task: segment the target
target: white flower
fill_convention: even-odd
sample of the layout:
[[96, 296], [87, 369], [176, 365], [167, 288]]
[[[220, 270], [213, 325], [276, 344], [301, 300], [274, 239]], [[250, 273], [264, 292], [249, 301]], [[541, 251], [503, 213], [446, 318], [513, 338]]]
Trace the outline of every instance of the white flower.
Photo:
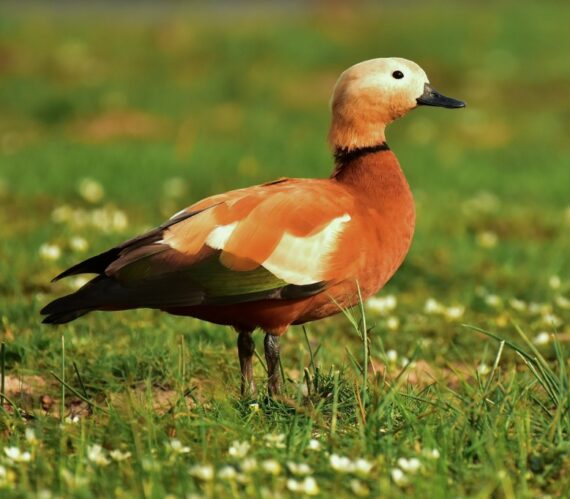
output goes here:
[[260, 408], [258, 403], [252, 403], [250, 404], [249, 405], [250, 409], [252, 412], [256, 412], [259, 411]]
[[366, 306], [371, 310], [380, 314], [385, 314], [395, 309], [397, 305], [397, 298], [393, 295], [388, 295], [381, 297], [373, 297], [369, 298], [366, 302]]
[[70, 415], [66, 417], [64, 421], [65, 421], [66, 424], [77, 424], [80, 420], [80, 416], [76, 414], [72, 415]]
[[72, 219], [73, 215], [73, 209], [68, 205], [63, 205], [57, 207], [52, 211], [51, 216], [52, 221], [56, 223], [61, 223], [68, 222]]
[[110, 463], [109, 459], [105, 456], [103, 448], [99, 444], [95, 444], [88, 447], [87, 452], [87, 456], [88, 460], [99, 466], [106, 466]]
[[230, 447], [228, 452], [230, 456], [238, 458], [242, 458], [246, 456], [250, 449], [251, 445], [246, 441], [240, 442], [235, 440]]
[[549, 286], [553, 289], [559, 289], [561, 285], [561, 280], [559, 276], [555, 275], [554, 275], [549, 278]]
[[303, 383], [299, 383], [296, 385], [298, 390], [301, 395], [305, 397], [308, 396], [309, 391], [306, 383], [302, 382]]
[[570, 309], [570, 300], [565, 297], [561, 295], [560, 295], [555, 298], [555, 301], [557, 305], [557, 306], [563, 309]]
[[424, 312], [428, 314], [438, 314], [443, 313], [445, 309], [442, 304], [441, 304], [436, 300], [433, 298], [428, 298], [425, 303], [424, 308]]
[[185, 454], [190, 452], [190, 448], [187, 446], [183, 446], [179, 439], [172, 439], [168, 444], [167, 442], [167, 446], [173, 453], [178, 454]]
[[361, 497], [368, 496], [370, 492], [369, 488], [359, 480], [353, 478], [350, 482], [350, 486], [353, 493], [357, 496]]
[[368, 475], [373, 467], [373, 463], [362, 458], [357, 458], [353, 463], [354, 471], [358, 474], [364, 476]]
[[465, 311], [465, 307], [461, 306], [452, 306], [446, 308], [444, 313], [445, 317], [449, 320], [455, 320], [459, 319], [463, 316]]
[[235, 468], [231, 466], [224, 466], [218, 471], [217, 475], [219, 479], [231, 481], [236, 479], [238, 474]]
[[403, 471], [399, 468], [393, 468], [390, 472], [392, 479], [396, 485], [401, 486], [407, 485], [408, 483], [408, 479]]
[[251, 477], [246, 475], [242, 473], [238, 473], [236, 477], [236, 481], [241, 484], [246, 484], [250, 482], [251, 482]]
[[83, 276], [76, 276], [74, 277], [68, 281], [70, 288], [74, 289], [78, 289], [82, 287], [90, 281], [91, 280], [87, 277]]
[[343, 473], [349, 473], [354, 470], [354, 466], [352, 462], [348, 457], [340, 456], [336, 454], [332, 454], [330, 457], [330, 464], [332, 468], [336, 471]]
[[519, 311], [521, 312], [526, 310], [527, 306], [526, 302], [523, 301], [516, 298], [513, 298], [509, 300], [509, 302], [510, 306], [515, 310]]
[[30, 452], [26, 451], [22, 452], [18, 447], [13, 446], [4, 448], [4, 451], [9, 460], [15, 463], [19, 463], [28, 462], [31, 460], [31, 456]]
[[7, 470], [4, 466], [0, 465], [0, 489], [6, 488], [13, 484], [14, 480], [15, 480], [15, 476], [14, 472], [10, 471]]
[[32, 445], [38, 444], [38, 440], [36, 436], [35, 432], [33, 428], [26, 428], [25, 433], [25, 438], [28, 443]]
[[342, 473], [355, 473], [362, 476], [365, 476], [369, 474], [374, 464], [365, 459], [361, 458], [356, 459], [355, 461], [351, 461], [348, 457], [340, 456], [333, 454], [330, 457], [330, 463], [332, 468], [336, 471]]
[[113, 214], [112, 221], [112, 225], [114, 230], [119, 232], [125, 230], [128, 225], [128, 218], [126, 214], [120, 210], [116, 210]]
[[194, 477], [200, 480], [205, 481], [211, 481], [214, 476], [214, 470], [211, 465], [205, 464], [207, 465], [196, 465], [190, 468], [189, 473]]
[[70, 239], [69, 244], [71, 248], [75, 251], [79, 252], [83, 252], [87, 250], [88, 248], [88, 242], [83, 237], [75, 236]]
[[292, 479], [287, 480], [287, 488], [293, 492], [297, 492], [308, 495], [316, 495], [319, 493], [319, 489], [318, 485], [316, 481], [313, 477], [306, 477], [303, 481], [299, 481]]
[[386, 352], [386, 356], [389, 362], [394, 363], [397, 361], [398, 355], [397, 351], [396, 351], [392, 349]]
[[481, 375], [485, 375], [489, 373], [491, 370], [491, 368], [485, 363], [480, 363], [477, 368], [477, 372]]
[[79, 227], [83, 227], [89, 224], [94, 224], [94, 215], [92, 216], [82, 209], [75, 209], [71, 211], [69, 223], [74, 226]]
[[440, 453], [438, 449], [434, 448], [435, 449], [429, 449], [425, 448], [427, 449], [423, 449], [422, 454], [427, 458], [436, 460], [440, 458]]
[[478, 233], [476, 237], [476, 241], [479, 246], [483, 248], [492, 248], [496, 246], [498, 242], [498, 235], [491, 231], [483, 231]]
[[300, 482], [297, 481], [293, 479], [288, 479], [286, 484], [288, 489], [291, 491], [296, 492], [300, 492], [300, 488], [301, 488]]
[[268, 447], [279, 448], [285, 448], [285, 434], [266, 434], [264, 437], [265, 442]]
[[79, 217], [76, 224], [80, 226], [88, 223], [93, 226], [105, 232], [119, 232], [124, 230], [128, 224], [128, 219], [125, 213], [108, 206], [97, 209], [89, 213], [78, 213]]
[[109, 454], [112, 459], [117, 462], [119, 462], [127, 460], [131, 458], [131, 453], [127, 451], [128, 452], [123, 452], [118, 449], [114, 449], [116, 450], [112, 450]]
[[544, 331], [542, 331], [534, 338], [533, 343], [537, 345], [544, 345], [549, 343], [551, 339], [551, 337], [549, 333]]
[[485, 298], [485, 303], [490, 306], [496, 308], [502, 305], [502, 300], [499, 296], [492, 294], [488, 294]]
[[529, 312], [532, 314], [540, 314], [544, 315], [549, 313], [553, 310], [552, 309], [550, 305], [545, 303], [539, 303], [531, 302], [529, 305]]
[[559, 317], [551, 313], [547, 313], [542, 316], [542, 320], [544, 324], [551, 326], [556, 328], [557, 327], [561, 326], [563, 322]]
[[303, 482], [303, 492], [308, 495], [316, 495], [319, 493], [319, 489], [318, 485], [316, 481], [313, 477], [306, 477]]
[[91, 178], [84, 178], [79, 182], [78, 189], [79, 194], [87, 201], [91, 203], [96, 203], [102, 200], [104, 196], [104, 189], [102, 185], [97, 181]]
[[310, 439], [307, 448], [310, 450], [315, 451], [319, 451], [321, 448], [321, 444], [318, 440], [314, 439]]
[[404, 458], [399, 458], [397, 462], [398, 466], [405, 472], [415, 473], [419, 470], [421, 466], [421, 462], [416, 458], [412, 458], [408, 459]]
[[58, 245], [53, 244], [45, 243], [40, 246], [39, 251], [40, 257], [46, 260], [54, 261], [60, 258], [61, 254], [61, 250]]
[[262, 468], [265, 472], [276, 476], [280, 474], [281, 472], [281, 465], [277, 461], [272, 459], [268, 459], [262, 463]]
[[400, 322], [398, 318], [394, 316], [391, 316], [387, 319], [386, 324], [387, 328], [391, 331], [395, 331], [399, 328]]
[[287, 465], [288, 468], [292, 474], [297, 475], [303, 476], [304, 475], [308, 475], [312, 473], [312, 468], [311, 470], [310, 466], [305, 463], [300, 463], [288, 462]]
[[402, 368], [408, 367], [409, 366], [411, 368], [415, 367], [415, 362], [410, 362], [410, 360], [406, 357], [405, 356], [401, 358], [399, 363]]
[[242, 470], [246, 473], [250, 473], [256, 470], [258, 466], [258, 464], [255, 458], [246, 458], [248, 459], [244, 459], [241, 463], [241, 466]]

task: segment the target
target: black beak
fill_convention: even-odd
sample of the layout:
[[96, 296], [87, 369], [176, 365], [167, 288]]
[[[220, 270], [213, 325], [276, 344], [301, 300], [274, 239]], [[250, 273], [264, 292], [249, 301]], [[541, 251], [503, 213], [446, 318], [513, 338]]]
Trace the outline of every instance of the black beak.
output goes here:
[[465, 102], [448, 97], [445, 96], [436, 91], [430, 84], [426, 83], [424, 87], [424, 92], [417, 100], [418, 105], [424, 105], [448, 108], [462, 108], [466, 106]]

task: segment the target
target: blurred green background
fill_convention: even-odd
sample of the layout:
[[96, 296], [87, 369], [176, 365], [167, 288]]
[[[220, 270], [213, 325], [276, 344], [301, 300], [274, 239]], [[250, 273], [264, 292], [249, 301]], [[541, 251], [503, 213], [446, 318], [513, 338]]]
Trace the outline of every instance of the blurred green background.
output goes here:
[[[50, 299], [81, 284], [78, 280], [49, 285], [50, 279], [66, 267], [157, 224], [203, 196], [285, 176], [324, 177], [333, 169], [327, 143], [330, 92], [338, 75], [350, 65], [373, 57], [400, 56], [419, 62], [439, 92], [468, 101], [466, 110], [419, 109], [389, 127], [387, 138], [407, 176], [417, 202], [418, 219], [414, 243], [406, 263], [382, 293], [397, 296], [396, 310], [369, 309], [373, 357], [385, 348], [410, 357], [419, 348], [421, 360], [441, 367], [455, 361], [473, 367], [493, 359], [495, 344], [463, 328], [462, 323], [474, 324], [514, 339], [513, 320], [534, 339], [555, 331], [562, 343], [569, 342], [570, 164], [570, 68], [568, 37], [569, 2], [515, 2], [390, 2], [373, 5], [361, 2], [184, 4], [180, 3], [7, 3], [0, 6], [0, 309], [2, 339], [7, 343], [7, 367], [14, 374], [44, 374], [59, 365], [60, 334], [67, 334], [68, 355], [79, 363], [93, 393], [123, 392], [131, 382], [170, 383], [176, 371], [179, 334], [192, 354], [188, 369], [204, 397], [227, 398], [228, 386], [238, 387], [233, 333], [217, 326], [145, 311], [92, 315], [57, 330], [40, 326], [39, 309]], [[321, 360], [326, 365], [347, 363], [345, 345], [358, 345], [358, 339], [345, 317], [309, 325], [310, 336], [322, 344]], [[308, 358], [301, 330], [293, 328], [284, 339], [284, 365], [293, 378], [299, 375]], [[548, 341], [535, 341], [549, 358]], [[450, 487], [454, 495], [468, 494], [467, 489]], [[448, 491], [443, 473], [440, 490]]]

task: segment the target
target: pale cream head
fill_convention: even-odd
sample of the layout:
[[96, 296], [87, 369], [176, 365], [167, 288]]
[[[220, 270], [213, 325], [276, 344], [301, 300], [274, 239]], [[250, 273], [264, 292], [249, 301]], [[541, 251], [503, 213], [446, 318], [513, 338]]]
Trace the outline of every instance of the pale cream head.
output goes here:
[[425, 92], [429, 81], [425, 72], [414, 62], [400, 58], [379, 58], [362, 62], [351, 67], [342, 73], [335, 86], [332, 98], [332, 121], [329, 137], [329, 142], [333, 148], [352, 149], [376, 145], [385, 141], [385, 126], [418, 106], [418, 100]]

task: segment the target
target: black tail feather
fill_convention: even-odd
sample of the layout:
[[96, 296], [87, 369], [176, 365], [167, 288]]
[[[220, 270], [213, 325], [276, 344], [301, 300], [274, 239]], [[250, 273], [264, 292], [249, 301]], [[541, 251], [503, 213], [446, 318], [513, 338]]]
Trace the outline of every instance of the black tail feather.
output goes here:
[[120, 248], [112, 248], [112, 249], [83, 261], [69, 268], [52, 279], [52, 282], [55, 282], [66, 277], [79, 274], [100, 274], [104, 272], [105, 268], [119, 256], [120, 252]]
[[42, 321], [43, 324], [50, 324], [54, 325], [63, 324], [70, 322], [90, 312], [90, 309], [84, 309], [82, 310], [76, 310], [68, 312], [54, 313], [47, 315]]
[[[100, 274], [76, 292], [52, 301], [41, 310], [41, 314], [46, 316], [42, 322], [46, 324], [63, 324], [74, 320], [92, 311], [100, 309], [111, 304], [115, 305], [120, 304], [127, 308], [142, 306], [144, 302], [140, 304], [137, 301], [137, 294], [126, 290], [117, 282], [109, 278], [105, 274], [106, 269], [126, 251], [135, 251], [138, 247], [154, 243], [162, 238], [164, 230], [173, 225], [193, 216], [203, 210], [182, 212], [155, 229], [125, 242], [100, 254], [94, 256], [75, 265], [56, 276], [51, 282], [54, 282], [69, 276], [80, 274]], [[146, 297], [150, 307], [157, 299]], [[152, 286], [145, 293], [152, 295]]]
[[43, 323], [50, 324], [60, 324], [69, 322], [89, 312], [97, 309], [106, 303], [106, 294], [114, 287], [118, 287], [116, 283], [105, 276], [97, 276], [77, 291], [71, 294], [55, 299], [44, 307], [40, 313], [47, 316], [43, 319]]
[[54, 282], [72, 275], [83, 274], [103, 274], [109, 265], [118, 258], [124, 250], [133, 250], [141, 246], [151, 244], [161, 239], [165, 229], [195, 215], [203, 210], [188, 212], [183, 212], [172, 218], [158, 227], [146, 233], [131, 239], [111, 249], [80, 262], [56, 276], [51, 282]]

